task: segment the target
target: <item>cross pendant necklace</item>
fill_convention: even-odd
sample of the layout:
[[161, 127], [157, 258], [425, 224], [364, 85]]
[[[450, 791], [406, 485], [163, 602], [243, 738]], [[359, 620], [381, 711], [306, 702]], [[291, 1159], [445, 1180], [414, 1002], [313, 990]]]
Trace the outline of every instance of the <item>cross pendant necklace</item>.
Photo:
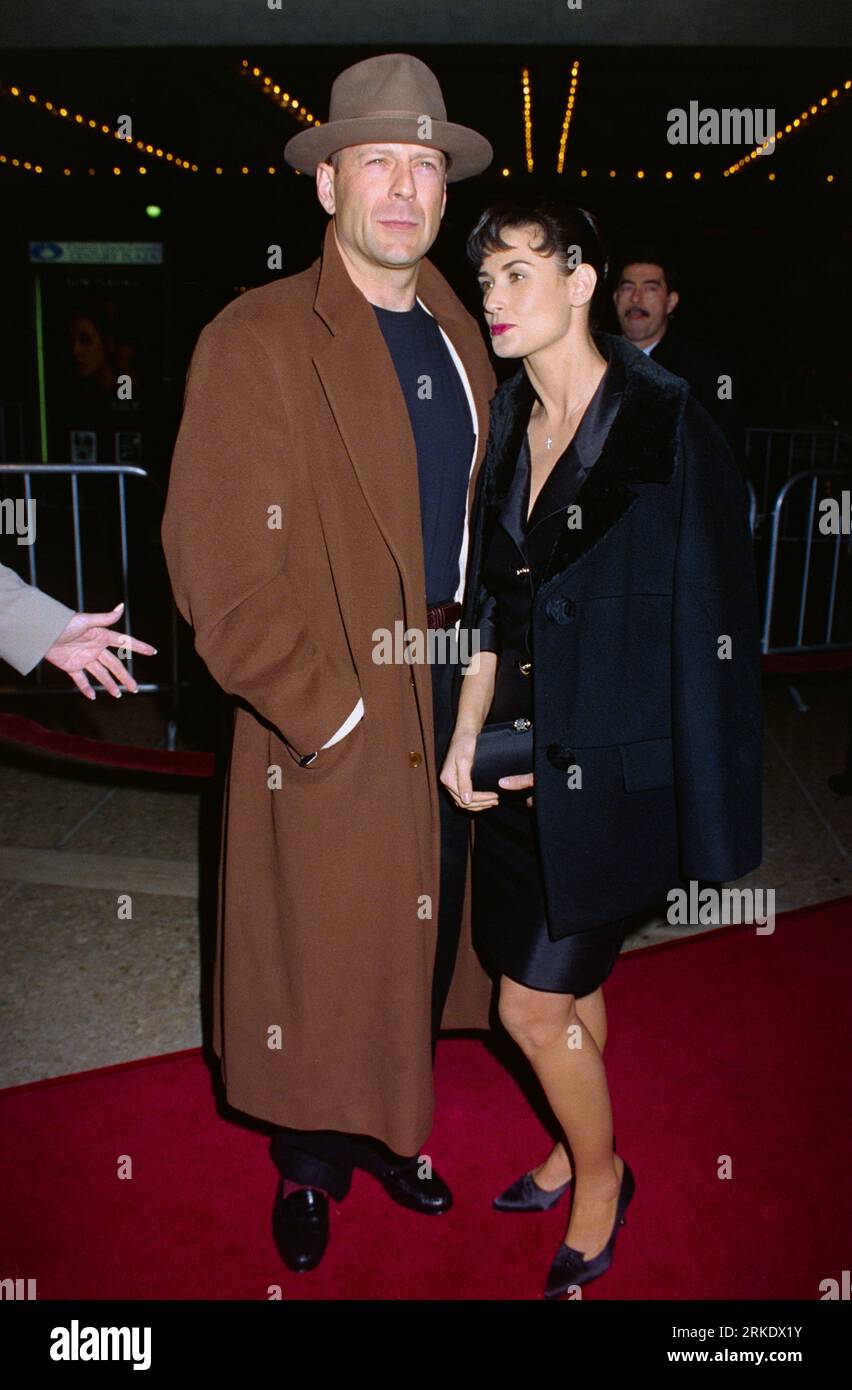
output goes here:
[[[589, 396], [570, 412], [568, 419], [570, 420], [573, 415], [580, 409], [587, 404], [594, 392], [594, 389]], [[547, 449], [551, 451], [553, 444], [553, 437], [548, 433], [546, 436], [545, 441]]]

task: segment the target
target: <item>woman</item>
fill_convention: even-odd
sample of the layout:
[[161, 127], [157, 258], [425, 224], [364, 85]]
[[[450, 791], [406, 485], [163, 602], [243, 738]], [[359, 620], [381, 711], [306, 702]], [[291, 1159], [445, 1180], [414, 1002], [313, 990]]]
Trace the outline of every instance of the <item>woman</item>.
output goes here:
[[[473, 905], [477, 946], [500, 972], [499, 1018], [534, 1067], [564, 1136], [547, 1158], [494, 1200], [498, 1211], [549, 1210], [573, 1183], [570, 1219], [544, 1290], [552, 1298], [605, 1272], [635, 1184], [630, 1167], [614, 1149], [611, 1108], [603, 1059], [606, 1022], [602, 988], [633, 922], [691, 879], [734, 880], [760, 863], [761, 731], [757, 609], [745, 487], [721, 433], [682, 382], [623, 339], [594, 331], [589, 316], [605, 263], [596, 225], [584, 211], [539, 200], [530, 205], [503, 203], [486, 210], [468, 240], [496, 355], [523, 361], [492, 400], [489, 444], [480, 479], [463, 626], [479, 630], [481, 654], [465, 672], [455, 730], [440, 777], [458, 805], [476, 813]], [[478, 789], [470, 780], [482, 726], [516, 719], [533, 721], [529, 771]]]

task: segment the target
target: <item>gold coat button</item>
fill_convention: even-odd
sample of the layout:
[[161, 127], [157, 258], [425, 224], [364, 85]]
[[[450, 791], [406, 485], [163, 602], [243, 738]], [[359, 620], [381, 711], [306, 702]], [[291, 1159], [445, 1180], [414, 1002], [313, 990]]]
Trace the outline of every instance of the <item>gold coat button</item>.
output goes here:
[[531, 662], [524, 662], [518, 661], [518, 668], [522, 674], [529, 675], [531, 671]]
[[410, 766], [414, 768], [420, 766], [423, 760], [422, 754], [418, 751], [411, 750], [408, 755]]

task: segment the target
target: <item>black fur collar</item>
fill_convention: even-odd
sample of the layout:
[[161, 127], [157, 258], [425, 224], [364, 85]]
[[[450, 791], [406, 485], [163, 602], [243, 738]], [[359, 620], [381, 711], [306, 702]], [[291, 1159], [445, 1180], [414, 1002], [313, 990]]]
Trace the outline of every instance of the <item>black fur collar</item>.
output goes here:
[[[629, 485], [647, 483], [665, 484], [671, 480], [677, 460], [677, 438], [681, 416], [689, 390], [687, 383], [664, 369], [622, 337], [604, 333], [594, 333], [596, 345], [609, 362], [614, 353], [624, 366], [624, 387], [621, 402], [598, 459], [575, 500], [582, 510], [582, 525], [579, 529], [563, 527], [539, 585], [561, 573], [598, 543], [639, 499]], [[484, 508], [482, 557], [486, 551], [491, 532], [508, 492], [536, 393], [522, 364], [516, 373], [502, 384], [491, 401], [489, 440], [484, 466], [483, 494]]]

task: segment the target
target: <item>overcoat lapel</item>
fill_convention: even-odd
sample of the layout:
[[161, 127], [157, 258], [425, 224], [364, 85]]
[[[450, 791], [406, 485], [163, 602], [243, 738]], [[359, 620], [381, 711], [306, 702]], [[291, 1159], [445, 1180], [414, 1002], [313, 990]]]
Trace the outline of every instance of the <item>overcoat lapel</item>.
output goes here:
[[425, 595], [416, 449], [404, 397], [372, 308], [350, 278], [336, 246], [332, 220], [327, 226], [314, 307], [333, 335], [313, 359], [337, 426], [367, 503], [400, 570], [408, 601], [415, 613], [417, 597]]
[[[425, 579], [423, 563], [417, 455], [405, 400], [389, 353], [372, 308], [351, 279], [338, 250], [332, 220], [327, 226], [314, 307], [331, 331], [333, 337], [313, 358], [342, 438], [368, 504], [401, 572], [412, 622], [417, 617], [425, 626]], [[475, 486], [487, 439], [489, 384], [479, 366], [483, 356], [475, 339], [476, 328], [458, 313], [458, 303], [437, 268], [424, 258], [418, 274], [417, 293], [450, 340], [469, 377], [477, 418], [477, 450], [468, 493], [468, 519], [470, 523]]]
[[[391, 357], [372, 307], [350, 277], [337, 245], [332, 219], [326, 229], [314, 308], [333, 335], [312, 358], [343, 442], [367, 504], [400, 571], [407, 626], [426, 632], [426, 592], [420, 509], [417, 452], [406, 404]], [[488, 436], [488, 404], [494, 380], [479, 332], [438, 270], [424, 257], [418, 271], [417, 294], [448, 337], [467, 374], [476, 412], [476, 450], [468, 490], [468, 528], [472, 525], [474, 496]], [[423, 720], [427, 762], [432, 767], [433, 749], [431, 672], [425, 662], [413, 662], [412, 670]]]

